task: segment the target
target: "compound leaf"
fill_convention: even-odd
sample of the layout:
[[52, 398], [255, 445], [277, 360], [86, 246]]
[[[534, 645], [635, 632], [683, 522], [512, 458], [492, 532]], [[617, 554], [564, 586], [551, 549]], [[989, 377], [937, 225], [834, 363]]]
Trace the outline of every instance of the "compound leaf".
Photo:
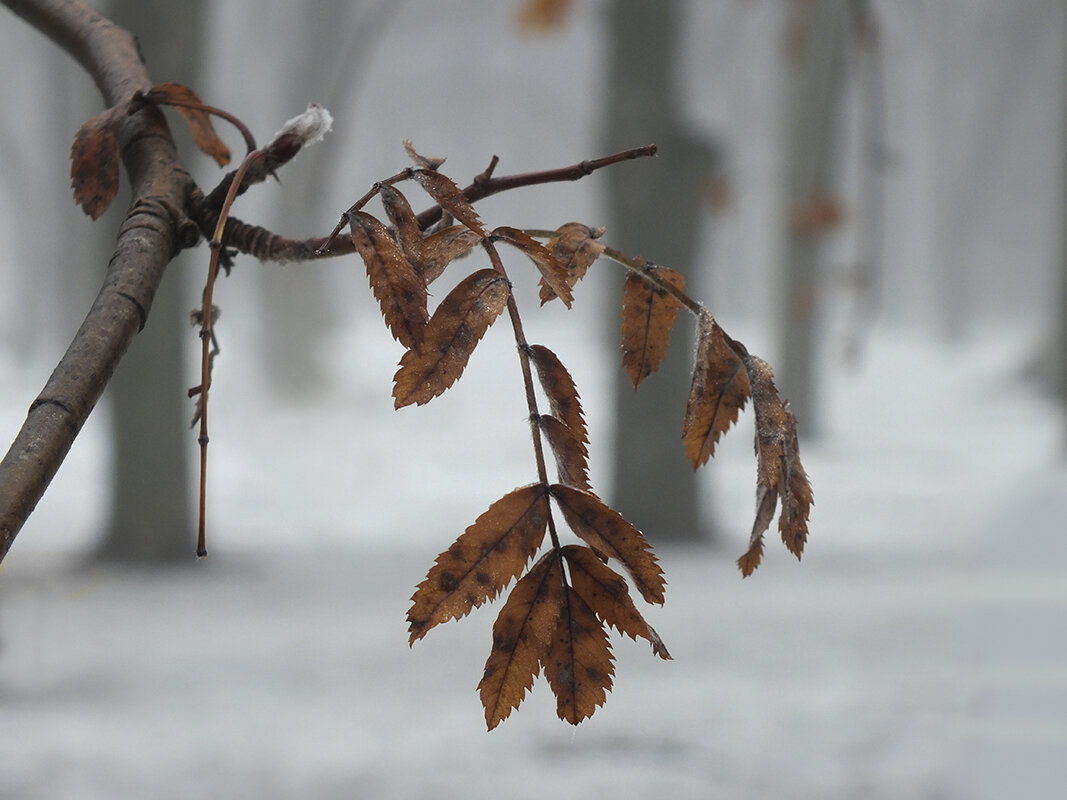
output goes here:
[[547, 491], [542, 484], [533, 484], [513, 491], [494, 503], [445, 551], [438, 556], [435, 563], [412, 597], [412, 605], [408, 613], [410, 643], [422, 638], [435, 625], [465, 616], [474, 608], [494, 599], [512, 579], [519, 575], [540, 546], [546, 532], [549, 510]]

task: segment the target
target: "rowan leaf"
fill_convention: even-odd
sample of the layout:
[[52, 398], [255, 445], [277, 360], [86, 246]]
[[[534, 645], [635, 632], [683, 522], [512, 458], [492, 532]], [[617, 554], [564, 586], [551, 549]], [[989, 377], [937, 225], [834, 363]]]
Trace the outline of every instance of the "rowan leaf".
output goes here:
[[565, 265], [557, 256], [530, 235], [521, 230], [505, 226], [501, 226], [492, 231], [492, 236], [513, 246], [520, 250], [530, 258], [541, 273], [541, 281], [550, 288], [563, 302], [567, 308], [571, 308], [573, 301], [573, 294], [568, 283], [568, 273]]
[[471, 203], [467, 200], [462, 191], [450, 178], [432, 169], [422, 169], [414, 170], [413, 177], [440, 206], [455, 218], [483, 238], [488, 236], [480, 218]]
[[[624, 301], [622, 313], [622, 341], [623, 365], [630, 376], [635, 388], [659, 367], [665, 356], [670, 340], [670, 335], [682, 303], [668, 292], [636, 273], [630, 272], [624, 284]], [[684, 277], [672, 269], [649, 264], [644, 268], [645, 272], [684, 292], [686, 287]]]
[[571, 586], [566, 587], [566, 598], [558, 618], [556, 632], [550, 649], [541, 662], [545, 676], [557, 699], [557, 713], [560, 719], [575, 725], [592, 715], [606, 700], [606, 693], [611, 689], [614, 666], [609, 640], [602, 624], [590, 607]]
[[626, 568], [639, 592], [648, 603], [663, 604], [666, 583], [662, 571], [643, 534], [592, 492], [560, 484], [552, 484], [550, 490], [561, 510], [568, 525], [575, 533], [595, 550], [619, 561]]
[[382, 183], [378, 188], [383, 207], [396, 232], [396, 239], [406, 258], [418, 271], [417, 265], [422, 259], [422, 248], [423, 236], [415, 213], [404, 195], [392, 185]]
[[124, 105], [113, 107], [94, 116], [80, 127], [73, 142], [71, 153], [71, 180], [75, 201], [91, 219], [96, 220], [108, 209], [118, 190], [119, 180], [119, 132], [126, 114]]
[[551, 647], [564, 600], [562, 570], [556, 553], [550, 550], [515, 585], [499, 614], [493, 628], [493, 645], [478, 686], [488, 729], [492, 730], [521, 703], [539, 671], [541, 662]]
[[393, 336], [407, 348], [415, 348], [422, 341], [429, 319], [426, 287], [382, 222], [366, 212], [357, 211], [346, 215], [350, 226], [353, 245], [364, 261], [373, 294], [378, 301], [386, 324]]
[[707, 311], [702, 309], [698, 321], [698, 339], [695, 366], [683, 424], [682, 439], [690, 462], [695, 470], [706, 463], [712, 454], [719, 438], [737, 419], [740, 411], [752, 394], [749, 373], [745, 363], [733, 349], [726, 334]]
[[571, 585], [603, 622], [636, 640], [639, 636], [649, 641], [655, 654], [666, 660], [672, 659], [660, 637], [644, 619], [634, 604], [624, 579], [600, 561], [599, 557], [590, 548], [574, 545], [567, 545], [562, 548], [562, 552], [567, 561]]
[[436, 170], [445, 163], [446, 158], [431, 158], [422, 156], [415, 150], [413, 145], [410, 140], [403, 140], [403, 146], [408, 155], [419, 168], [431, 170]]
[[[581, 223], [571, 222], [563, 225], [555, 231], [557, 235], [548, 241], [545, 247], [562, 262], [566, 275], [566, 284], [572, 288], [582, 279], [592, 264], [605, 250], [607, 246], [596, 240], [605, 233], [603, 228], [593, 229]], [[542, 304], [550, 301], [559, 295], [542, 279], [540, 286], [539, 296]]]
[[756, 422], [757, 486], [766, 488], [771, 499], [761, 496], [757, 519], [773, 513], [773, 504], [768, 511], [764, 505], [780, 500], [779, 530], [786, 547], [799, 559], [803, 552], [808, 532], [807, 525], [813, 498], [810, 482], [800, 461], [796, 419], [788, 404], [781, 399], [773, 380], [773, 372], [768, 364], [757, 356], [747, 355], [745, 365], [751, 383]]
[[423, 238], [421, 259], [413, 264], [427, 285], [436, 280], [453, 260], [467, 254], [482, 239], [478, 234], [463, 225], [452, 225]]
[[519, 575], [540, 546], [547, 528], [549, 505], [546, 488], [541, 484], [533, 484], [512, 491], [491, 505], [447, 550], [440, 554], [412, 597], [412, 605], [408, 612], [410, 643], [422, 638], [434, 626], [463, 616], [488, 601], [495, 599], [511, 580]]
[[569, 426], [554, 416], [540, 414], [538, 421], [540, 429], [549, 443], [556, 460], [559, 482], [579, 488], [589, 490], [587, 454]]
[[510, 289], [506, 279], [493, 269], [483, 269], [469, 275], [450, 292], [433, 313], [418, 346], [405, 352], [395, 375], [393, 393], [396, 409], [412, 404], [425, 404], [448, 389], [461, 375], [475, 347], [487, 329], [506, 307]]
[[218, 135], [202, 100], [188, 87], [175, 83], [162, 83], [155, 86], [145, 95], [145, 99], [157, 104], [173, 105], [186, 121], [190, 128], [195, 145], [204, 153], [214, 159], [219, 166], [224, 166], [230, 162], [231, 158], [230, 150]]
[[549, 402], [552, 415], [559, 419], [570, 428], [584, 454], [588, 454], [588, 436], [581, 403], [572, 377], [553, 352], [542, 345], [533, 345], [528, 349], [528, 354], [536, 369], [543, 390]]
[[748, 550], [738, 559], [737, 564], [744, 578], [750, 576], [761, 562], [764, 548], [763, 537], [775, 514], [777, 503], [777, 489], [760, 485], [757, 489], [757, 510], [750, 537]]

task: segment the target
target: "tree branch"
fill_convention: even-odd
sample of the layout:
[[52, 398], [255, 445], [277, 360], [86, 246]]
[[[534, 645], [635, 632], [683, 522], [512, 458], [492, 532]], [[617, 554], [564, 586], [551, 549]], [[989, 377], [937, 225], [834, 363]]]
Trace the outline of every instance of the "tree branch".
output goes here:
[[[1, 561], [60, 466], [134, 336], [144, 325], [166, 266], [180, 248], [193, 245], [199, 234], [183, 213], [193, 183], [179, 161], [168, 127], [158, 109], [147, 107], [125, 119], [121, 138], [123, 159], [132, 189], [132, 204], [121, 227], [103, 285], [84, 322], [30, 410], [24, 424], [0, 466], [0, 557]], [[3, 0], [9, 8], [54, 41], [80, 63], [94, 79], [108, 106], [129, 100], [136, 91], [148, 91], [152, 86], [132, 36], [80, 0]]]

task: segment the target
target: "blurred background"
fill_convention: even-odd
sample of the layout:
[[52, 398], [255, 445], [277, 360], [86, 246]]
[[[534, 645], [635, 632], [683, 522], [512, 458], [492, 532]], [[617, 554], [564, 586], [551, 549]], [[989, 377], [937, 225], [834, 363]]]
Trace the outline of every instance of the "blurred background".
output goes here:
[[[495, 614], [486, 608], [406, 648], [406, 602], [437, 554], [502, 493], [535, 477], [511, 332], [491, 329], [456, 387], [423, 408], [393, 411], [390, 382], [402, 351], [385, 330], [357, 258], [275, 266], [243, 258], [217, 288], [220, 348], [212, 388], [208, 560], [194, 562], [196, 440], [185, 390], [199, 381], [198, 337], [187, 321], [207, 274], [207, 248], [184, 252], [169, 269], [150, 319], [0, 571], [0, 797], [599, 797], [1055, 797], [1067, 789], [1066, 549], [1057, 512], [1067, 500], [1063, 413], [1067, 402], [1067, 238], [1064, 233], [1067, 6], [1057, 0], [1013, 4], [984, 0], [508, 0], [327, 0], [264, 5], [238, 0], [115, 0], [98, 6], [138, 36], [153, 80], [182, 82], [242, 119], [262, 142], [311, 101], [334, 113], [333, 133], [235, 204], [234, 215], [292, 237], [323, 234], [372, 183], [406, 166], [405, 138], [463, 185], [499, 155], [497, 175], [556, 167], [655, 141], [661, 154], [566, 184], [511, 191], [478, 204], [487, 224], [550, 229], [572, 220], [608, 227], [608, 244], [679, 270], [726, 330], [771, 363], [796, 412], [816, 502], [803, 565], [769, 538], [763, 567], [743, 583], [732, 562], [745, 548], [755, 506], [751, 412], [726, 436], [713, 462], [694, 475], [678, 440], [692, 362], [693, 321], [680, 319], [667, 364], [635, 393], [617, 358], [622, 271], [600, 262], [577, 288], [574, 309], [536, 306], [536, 280], [520, 257], [509, 263], [529, 340], [552, 348], [575, 377], [590, 422], [592, 485], [656, 544], [669, 581], [667, 604], [646, 614], [676, 657], [665, 665], [628, 640], [616, 641], [617, 686], [604, 708], [575, 731], [559, 722], [540, 682], [515, 716], [487, 737], [475, 691]], [[125, 199], [92, 224], [69, 198], [68, 150], [77, 126], [101, 109], [96, 88], [67, 56], [5, 9], [0, 34], [8, 78], [0, 84], [0, 283], [0, 430], [10, 442], [100, 286]], [[173, 121], [193, 176], [210, 188], [221, 176]]]

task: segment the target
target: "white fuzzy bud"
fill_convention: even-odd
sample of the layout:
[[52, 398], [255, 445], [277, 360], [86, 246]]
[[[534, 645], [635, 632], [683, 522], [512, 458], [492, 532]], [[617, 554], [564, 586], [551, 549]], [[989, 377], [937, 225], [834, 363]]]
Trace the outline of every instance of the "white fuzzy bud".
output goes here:
[[283, 136], [290, 135], [298, 137], [304, 145], [310, 144], [320, 140], [330, 131], [333, 120], [332, 116], [326, 108], [316, 103], [310, 103], [305, 112], [287, 121], [275, 136], [275, 141]]

